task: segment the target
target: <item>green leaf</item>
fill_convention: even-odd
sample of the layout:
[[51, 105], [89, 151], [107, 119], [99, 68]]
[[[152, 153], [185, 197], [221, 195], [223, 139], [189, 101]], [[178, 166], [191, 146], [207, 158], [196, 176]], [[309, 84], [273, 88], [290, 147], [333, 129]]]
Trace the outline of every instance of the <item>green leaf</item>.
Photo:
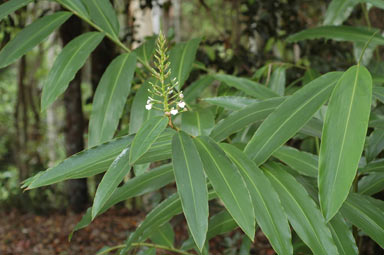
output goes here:
[[268, 179], [253, 161], [248, 158], [243, 152], [232, 145], [228, 144], [220, 144], [221, 147], [232, 161], [236, 165], [245, 181], [253, 202], [256, 220], [263, 232], [270, 242], [275, 251], [279, 254], [293, 254], [293, 250], [291, 242], [291, 233], [286, 214], [280, 202], [280, 200], [276, 192]]
[[168, 118], [160, 116], [154, 117], [144, 122], [142, 126], [139, 130], [132, 142], [130, 153], [129, 163], [131, 166], [134, 165], [137, 160], [150, 149], [151, 146], [165, 129], [168, 123]]
[[223, 201], [224, 205], [246, 235], [252, 240], [254, 239], [255, 231], [255, 216], [249, 192], [247, 189], [243, 179], [238, 171], [215, 141], [207, 137], [199, 137], [195, 139], [196, 145], [203, 163], [205, 172], [209, 179], [219, 198]]
[[375, 203], [373, 198], [355, 193], [351, 193], [348, 198], [345, 202], [340, 210], [343, 216], [347, 218], [348, 221], [362, 230], [378, 244], [384, 249], [384, 214], [382, 209]]
[[82, 2], [82, 0], [56, 0], [56, 1], [70, 10], [75, 13], [76, 13], [80, 15], [80, 17], [84, 17], [89, 19], [89, 14], [87, 10]]
[[165, 224], [161, 226], [152, 233], [149, 238], [150, 238], [153, 243], [161, 245], [168, 247], [174, 247], [175, 234], [173, 230], [172, 225], [169, 223], [165, 223]]
[[170, 78], [172, 79], [176, 78], [178, 82], [178, 89], [181, 89], [188, 77], [192, 69], [193, 62], [194, 62], [197, 50], [201, 40], [200, 38], [196, 38], [185, 42], [176, 44], [170, 51], [169, 56], [171, 74]]
[[373, 87], [373, 93], [374, 97], [375, 97], [380, 101], [383, 103], [384, 103], [384, 87]]
[[149, 150], [137, 160], [136, 164], [142, 164], [156, 161], [170, 159], [171, 157], [172, 151], [171, 144], [172, 138], [176, 131], [170, 128], [168, 128], [164, 130], [164, 131], [158, 138], [155, 143], [153, 143]]
[[94, 200], [92, 208], [92, 219], [94, 219], [112, 195], [112, 194], [119, 184], [129, 172], [131, 168], [129, 161], [129, 148], [126, 148], [120, 153], [112, 163], [109, 168], [104, 175], [97, 189]]
[[384, 1], [382, 0], [359, 0], [362, 2], [371, 4], [376, 7], [382, 9], [384, 9]]
[[278, 106], [276, 110], [267, 117], [260, 126], [247, 145], [244, 150], [251, 158], [255, 160], [258, 165], [264, 163], [270, 156], [276, 150], [293, 136], [306, 124], [325, 102], [329, 97], [335, 85], [341, 74], [338, 72], [332, 72], [321, 76], [297, 91]]
[[[330, 39], [338, 41], [343, 41], [360, 42], [365, 43], [370, 40], [372, 36], [378, 29], [370, 29], [365, 27], [345, 26], [321, 26], [301, 31], [288, 37], [286, 40], [288, 42], [294, 42], [311, 39], [318, 39], [322, 38], [326, 39]], [[375, 45], [384, 45], [384, 37], [378, 33], [372, 38], [371, 42]]]
[[213, 129], [210, 136], [216, 141], [220, 141], [224, 139], [230, 135], [236, 132], [253, 123], [264, 120], [267, 116], [275, 110], [286, 98], [271, 98], [273, 99], [268, 99], [258, 102], [252, 104], [238, 111], [232, 113], [227, 117], [216, 124]]
[[51, 104], [65, 91], [69, 84], [73, 79], [80, 68], [82, 67], [92, 51], [96, 48], [103, 38], [104, 34], [97, 32], [88, 32], [77, 37], [71, 41], [65, 46], [56, 59], [43, 87], [41, 106], [41, 110], [44, 111]]
[[242, 241], [239, 251], [239, 255], [250, 255], [251, 245], [252, 247], [252, 242], [248, 237], [244, 236], [242, 240]]
[[239, 226], [237, 224], [231, 215], [227, 210], [223, 210], [218, 213], [212, 216], [209, 220], [207, 236], [207, 240], [209, 240], [214, 237], [231, 231]]
[[239, 110], [251, 104], [258, 102], [258, 100], [256, 99], [246, 97], [234, 96], [221, 96], [219, 97], [214, 97], [204, 98], [203, 100], [211, 104], [219, 106], [225, 108], [229, 110]]
[[[181, 203], [178, 193], [172, 195], [162, 202], [157, 206], [149, 213], [147, 215], [143, 222], [137, 227], [135, 231], [130, 235], [125, 244], [126, 248], [122, 251], [123, 253], [130, 249], [133, 242], [142, 241], [147, 239], [152, 233], [156, 229], [162, 225], [170, 220], [173, 216], [182, 213], [182, 208]], [[216, 197], [215, 193], [211, 191], [208, 195], [210, 200]]]
[[130, 145], [133, 139], [133, 135], [115, 139], [111, 141], [73, 155], [63, 161], [57, 165], [45, 171], [27, 187], [30, 189], [48, 185], [63, 181], [68, 179], [83, 178], [92, 176], [105, 171], [120, 152], [129, 145]]
[[123, 54], [114, 59], [108, 67], [102, 77], [97, 87], [94, 98], [89, 124], [89, 130], [88, 147], [92, 147], [109, 140], [112, 138], [117, 128], [119, 120], [122, 114], [128, 96], [130, 92], [131, 86], [136, 64], [136, 56], [133, 52], [132, 54]]
[[7, 1], [0, 5], [0, 21], [5, 17], [17, 10], [31, 2], [33, 1], [31, 0], [9, 0], [11, 1]]
[[349, 227], [340, 213], [337, 213], [333, 219], [328, 223], [328, 226], [331, 231], [333, 238], [338, 249], [340, 255], [358, 255], [358, 249], [350, 227]]
[[377, 172], [384, 172], [384, 159], [380, 159], [373, 161], [367, 164], [360, 172], [360, 173]]
[[201, 251], [204, 245], [208, 228], [208, 217], [209, 213], [208, 208], [208, 195], [203, 166], [200, 157], [192, 138], [184, 132], [180, 131], [175, 134], [172, 141], [172, 159], [176, 182], [177, 188], [181, 201], [183, 209], [188, 225], [189, 229], [198, 248]]
[[218, 74], [214, 75], [215, 79], [220, 81], [243, 92], [250, 96], [254, 97], [258, 99], [266, 99], [279, 96], [278, 94], [266, 87], [258, 83], [245, 78], [239, 78], [234, 76], [223, 74]]
[[114, 37], [116, 39], [118, 39], [119, 33], [119, 24], [115, 10], [109, 0], [82, 0], [83, 3], [87, 8], [92, 21], [107, 33]]
[[[173, 169], [171, 165], [167, 164], [153, 169], [152, 170], [141, 175], [133, 178], [127, 181], [123, 186], [119, 187], [115, 190], [110, 198], [107, 202], [99, 212], [98, 215], [102, 214], [114, 205], [120, 202], [128, 199], [134, 197], [142, 195], [159, 189], [174, 181]], [[88, 208], [87, 212], [83, 216], [80, 222], [77, 223], [70, 236], [70, 239], [74, 232], [86, 227], [91, 223], [92, 219], [92, 208]]]
[[151, 36], [143, 43], [137, 48], [133, 51], [137, 54], [137, 57], [140, 61], [142, 63], [148, 66], [149, 66], [151, 61], [151, 57], [155, 48], [155, 44], [156, 42], [157, 36]]
[[342, 24], [350, 15], [354, 7], [359, 2], [356, 0], [332, 0], [327, 9], [324, 20], [323, 25], [333, 25], [337, 26]]
[[192, 83], [185, 89], [184, 94], [184, 100], [189, 104], [191, 104], [195, 99], [199, 97], [202, 93], [214, 80], [212, 76], [208, 75], [204, 75], [197, 80]]
[[57, 12], [54, 14], [45, 16], [35, 21], [31, 24], [26, 27], [22, 30], [8, 43], [4, 46], [0, 52], [0, 68], [3, 68], [11, 64], [29, 51], [44, 40], [49, 35], [56, 29], [66, 21], [72, 14], [68, 12]]
[[286, 68], [284, 67], [277, 67], [273, 72], [271, 78], [270, 83], [268, 84], [271, 90], [278, 94], [278, 95], [283, 96], [285, 91], [286, 75]]
[[366, 140], [365, 156], [367, 161], [368, 162], [369, 162], [375, 159], [380, 153], [384, 148], [384, 129], [376, 128], [370, 135]]
[[357, 170], [358, 164], [363, 150], [366, 133], [368, 125], [372, 93], [372, 80], [369, 72], [365, 67], [359, 66], [353, 66], [346, 71], [340, 79], [333, 92], [329, 103], [325, 118], [319, 157], [319, 179], [318, 177], [320, 206], [323, 213], [328, 222], [337, 212], [347, 197]]
[[373, 172], [368, 175], [363, 177], [358, 183], [358, 189], [359, 193], [366, 195], [373, 195], [383, 190], [384, 190], [384, 172]]
[[316, 255], [323, 255], [327, 254], [332, 255], [339, 254], [333, 241], [331, 233], [325, 222], [323, 217], [315, 202], [311, 198], [303, 186], [291, 175], [287, 171], [284, 166], [276, 163], [270, 163], [265, 166], [265, 173], [280, 197], [281, 202], [286, 212], [290, 222], [295, 231], [301, 239], [312, 251]]
[[153, 78], [149, 78], [141, 85], [133, 99], [132, 105], [130, 111], [129, 132], [130, 134], [137, 133], [139, 129], [145, 121], [154, 116], [160, 116], [165, 114], [160, 111], [155, 109], [151, 109], [150, 111], [146, 110], [145, 106], [147, 101], [150, 94], [148, 90], [152, 88], [150, 82], [155, 83], [158, 81]]
[[207, 110], [198, 110], [200, 111], [187, 112], [183, 112], [181, 116], [181, 129], [187, 133], [193, 136], [200, 136], [198, 135], [208, 136], [213, 128], [214, 124], [214, 117], [211, 111]]
[[300, 151], [292, 147], [283, 146], [276, 150], [273, 154], [273, 156], [286, 164], [294, 170], [303, 175], [311, 177], [318, 177], [318, 158], [317, 156], [304, 151]]
[[[89, 177], [104, 172], [121, 152], [125, 148], [130, 145], [134, 137], [133, 135], [131, 135], [122, 137], [92, 148], [83, 151], [73, 155], [54, 167], [42, 172], [38, 173], [28, 188], [31, 189], [56, 183], [64, 180]], [[171, 139], [175, 132], [173, 129], [166, 129], [152, 145], [150, 149], [136, 162], [139, 164], [143, 164], [160, 160], [171, 159]]]

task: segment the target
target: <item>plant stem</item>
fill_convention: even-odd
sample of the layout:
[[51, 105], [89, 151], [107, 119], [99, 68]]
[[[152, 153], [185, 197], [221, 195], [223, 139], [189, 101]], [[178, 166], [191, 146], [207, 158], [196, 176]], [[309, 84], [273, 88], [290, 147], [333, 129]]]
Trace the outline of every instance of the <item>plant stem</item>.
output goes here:
[[[56, 0], [57, 2], [65, 8], [67, 9], [94, 28], [100, 32], [105, 33], [106, 36], [112, 41], [126, 52], [131, 54], [131, 50], [126, 46], [117, 38], [106, 32], [101, 28], [86, 17], [85, 17], [78, 13], [78, 12], [67, 5], [63, 3], [59, 0]], [[151, 70], [151, 67], [141, 59], [138, 59], [141, 63], [145, 67], [149, 70]]]
[[[358, 230], [356, 226], [354, 225], [353, 224], [352, 229], [353, 235], [355, 239], [357, 246], [359, 252], [360, 250], [360, 246], [361, 242], [360, 241], [360, 237], [358, 235]], [[359, 174], [357, 173], [353, 182], [353, 192], [357, 193], [358, 191], [358, 184]]]
[[[158, 249], [164, 250], [168, 251], [173, 252], [184, 255], [194, 255], [192, 254], [187, 252], [179, 249], [174, 248], [156, 244], [148, 243], [132, 243], [132, 246], [134, 246], [138, 247], [143, 246]], [[125, 247], [125, 245], [121, 244], [123, 245], [119, 245], [111, 247], [97, 254], [98, 255], [108, 254], [111, 251]]]

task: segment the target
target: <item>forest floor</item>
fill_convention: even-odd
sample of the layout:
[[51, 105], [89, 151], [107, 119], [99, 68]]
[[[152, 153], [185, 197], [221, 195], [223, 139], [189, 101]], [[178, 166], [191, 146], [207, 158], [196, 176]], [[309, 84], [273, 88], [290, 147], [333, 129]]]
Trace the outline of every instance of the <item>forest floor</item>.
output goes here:
[[[22, 214], [16, 211], [12, 211], [8, 213], [0, 213], [0, 255], [92, 255], [105, 246], [113, 246], [121, 244], [125, 241], [128, 231], [133, 231], [144, 218], [144, 214], [130, 215], [127, 209], [122, 208], [118, 209], [113, 209], [98, 217], [94, 221], [91, 225], [75, 233], [70, 243], [68, 237], [74, 227], [81, 218], [83, 214], [77, 214], [69, 213], [65, 215], [57, 213], [53, 213], [49, 215], [43, 216], [31, 214]], [[225, 238], [221, 237], [214, 238], [210, 243], [210, 248], [211, 254], [219, 255], [224, 254], [238, 254], [233, 248], [226, 247], [227, 239], [236, 234], [237, 230]], [[250, 254], [265, 255], [274, 254], [264, 236], [260, 232], [256, 235], [258, 251]], [[179, 227], [175, 228], [176, 234], [176, 239], [185, 238], [187, 232], [184, 224], [179, 224]], [[159, 251], [158, 254], [173, 254]], [[240, 246], [240, 242], [234, 246]]]

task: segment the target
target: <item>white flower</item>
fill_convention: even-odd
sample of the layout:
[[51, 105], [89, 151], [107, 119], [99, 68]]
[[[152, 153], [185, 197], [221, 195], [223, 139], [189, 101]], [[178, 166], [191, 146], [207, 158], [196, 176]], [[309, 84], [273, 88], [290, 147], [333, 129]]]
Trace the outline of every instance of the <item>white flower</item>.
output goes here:
[[185, 106], [186, 105], [185, 102], [181, 101], [178, 103], [178, 106], [183, 109]]
[[151, 103], [151, 100], [148, 99], [147, 101], [147, 105]]
[[168, 93], [169, 95], [173, 93], [173, 90], [170, 90]]
[[152, 108], [152, 104], [150, 103], [146, 103], [148, 104], [144, 107], [148, 110], [151, 110]]
[[179, 98], [183, 99], [184, 97], [183, 93], [182, 92], [181, 90], [179, 97]]
[[172, 108], [170, 112], [172, 115], [175, 115], [179, 112], [177, 111], [179, 110]]

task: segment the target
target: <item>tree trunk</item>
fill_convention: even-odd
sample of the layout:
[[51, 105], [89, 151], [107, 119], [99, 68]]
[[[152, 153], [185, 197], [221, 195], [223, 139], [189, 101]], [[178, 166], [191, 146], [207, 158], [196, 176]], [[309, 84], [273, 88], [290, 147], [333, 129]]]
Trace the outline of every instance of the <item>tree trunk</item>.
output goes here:
[[[70, 84], [64, 95], [64, 102], [66, 123], [65, 128], [65, 146], [67, 157], [84, 149], [84, 142], [83, 138], [84, 126], [84, 120], [82, 108], [81, 91], [81, 71], [79, 71], [72, 82]], [[88, 200], [88, 192], [86, 179], [67, 180], [66, 188], [70, 209], [77, 213], [82, 211], [86, 208]], [[60, 35], [64, 45], [65, 45], [77, 36], [82, 33], [82, 22], [77, 17], [73, 17], [60, 27]]]

